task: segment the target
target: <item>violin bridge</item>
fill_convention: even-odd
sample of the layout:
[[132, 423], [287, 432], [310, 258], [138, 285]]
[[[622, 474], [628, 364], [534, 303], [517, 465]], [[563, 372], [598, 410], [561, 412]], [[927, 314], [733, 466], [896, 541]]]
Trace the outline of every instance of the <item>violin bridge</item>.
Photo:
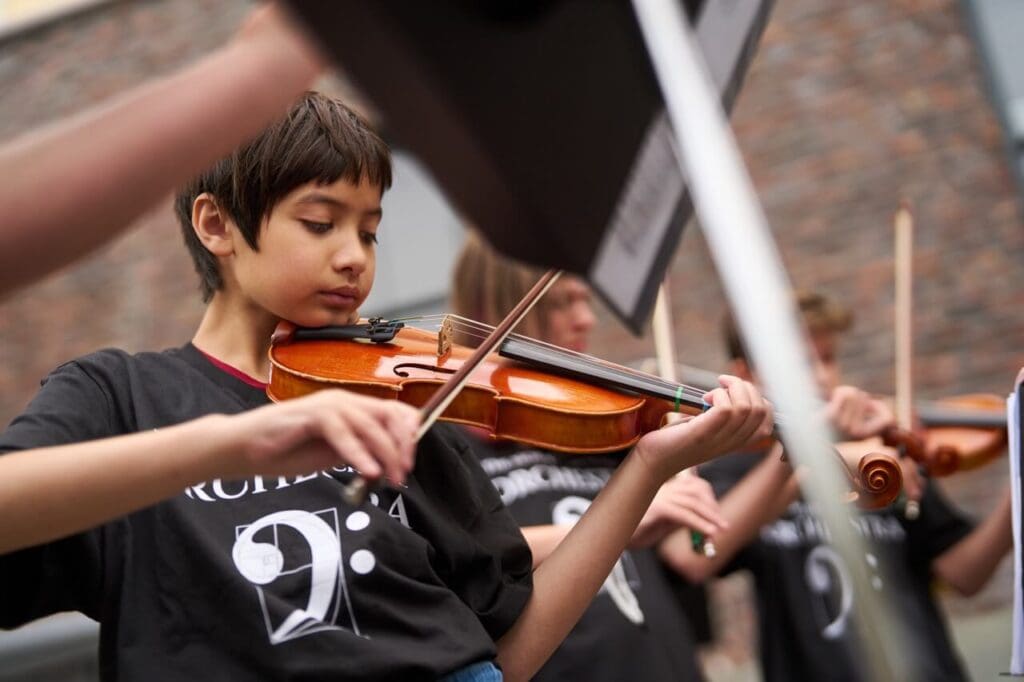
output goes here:
[[439, 360], [443, 360], [450, 354], [452, 345], [452, 338], [454, 331], [450, 316], [445, 316], [442, 321], [437, 336], [437, 356]]

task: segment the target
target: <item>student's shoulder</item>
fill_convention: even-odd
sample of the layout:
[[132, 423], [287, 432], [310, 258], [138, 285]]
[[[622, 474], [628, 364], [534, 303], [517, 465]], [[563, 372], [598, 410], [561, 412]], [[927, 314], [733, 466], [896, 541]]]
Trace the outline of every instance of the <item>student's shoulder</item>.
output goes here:
[[78, 372], [86, 374], [95, 379], [124, 377], [134, 374], [156, 372], [162, 372], [172, 375], [176, 372], [181, 372], [188, 364], [183, 355], [183, 349], [175, 348], [154, 352], [144, 352], [132, 353], [119, 348], [109, 347], [92, 352], [61, 364], [50, 375]]
[[79, 401], [95, 399], [124, 410], [137, 400], [180, 402], [188, 398], [188, 394], [207, 392], [213, 389], [204, 378], [201, 363], [190, 355], [188, 346], [152, 352], [131, 352], [118, 348], [105, 348], [63, 363], [41, 381], [41, 392], [59, 398], [63, 396]]
[[[23, 412], [10, 423], [0, 439], [0, 452], [62, 444], [112, 436], [136, 431], [149, 424], [139, 424], [139, 418], [158, 413], [155, 406], [166, 404], [174, 406], [185, 404], [179, 391], [169, 390], [156, 380], [157, 376], [166, 377], [180, 371], [173, 360], [162, 354], [131, 354], [119, 349], [106, 348], [63, 363], [42, 379], [40, 388]], [[156, 375], [145, 368], [159, 364], [165, 368]], [[168, 423], [170, 419], [162, 419], [161, 424]]]

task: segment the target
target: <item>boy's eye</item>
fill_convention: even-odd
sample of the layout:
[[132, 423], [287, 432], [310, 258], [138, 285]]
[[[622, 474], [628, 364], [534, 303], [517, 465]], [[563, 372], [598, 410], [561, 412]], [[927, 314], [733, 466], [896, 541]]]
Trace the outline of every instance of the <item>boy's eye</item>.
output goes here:
[[374, 245], [378, 244], [376, 233], [365, 231], [364, 230], [361, 234], [363, 242], [368, 245], [372, 244]]
[[315, 234], [324, 234], [330, 230], [333, 226], [331, 223], [324, 223], [307, 220], [300, 220], [301, 223], [311, 232]]

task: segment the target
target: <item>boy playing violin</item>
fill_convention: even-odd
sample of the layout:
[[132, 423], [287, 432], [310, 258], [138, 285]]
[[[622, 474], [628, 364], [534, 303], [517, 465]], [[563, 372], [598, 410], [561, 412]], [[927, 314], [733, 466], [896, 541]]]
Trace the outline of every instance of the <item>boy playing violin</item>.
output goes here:
[[[802, 498], [789, 466], [771, 454], [748, 452], [733, 454], [700, 469], [714, 487], [730, 527], [714, 537], [720, 554], [711, 560], [695, 556], [680, 538], [667, 546], [671, 563], [691, 580], [700, 581], [720, 571], [750, 568], [754, 578], [760, 624], [762, 671], [767, 682], [798, 679], [863, 680], [855, 644], [852, 607], [855, 602], [841, 558], [828, 545], [821, 522]], [[966, 679], [930, 590], [933, 579], [938, 577], [962, 594], [974, 594], [985, 584], [1011, 546], [1010, 498], [1006, 495], [986, 520], [976, 526], [965, 520], [926, 479], [920, 494], [920, 515], [913, 521], [893, 508], [862, 513], [856, 526], [870, 548], [865, 560], [876, 576], [874, 585], [906, 620], [907, 657], [916, 679], [932, 681]], [[895, 421], [888, 406], [859, 389], [841, 385], [837, 359], [839, 338], [852, 322], [850, 313], [824, 295], [801, 293], [797, 300], [814, 354], [812, 365], [833, 429], [845, 440], [859, 440], [875, 436]], [[724, 330], [734, 372], [751, 379], [755, 376], [733, 321], [727, 318]]]
[[[646, 435], [633, 449], [575, 529], [535, 573], [527, 545], [464, 441], [450, 426], [433, 427], [422, 439], [410, 474], [400, 456], [385, 472], [393, 481], [358, 509], [343, 503], [340, 490], [357, 472], [340, 464], [308, 475], [265, 477], [245, 468], [216, 473], [171, 499], [71, 537], [0, 557], [0, 612], [7, 627], [59, 610], [78, 609], [102, 622], [101, 665], [105, 678], [196, 679], [494, 680], [506, 677], [526, 680], [557, 646], [602, 584], [661, 483], [675, 472], [764, 436], [770, 431], [771, 410], [751, 384], [730, 377], [706, 398], [715, 408], [688, 423]], [[392, 180], [388, 148], [360, 119], [338, 102], [309, 93], [279, 122], [191, 183], [175, 203], [209, 306], [192, 341], [179, 349], [134, 355], [105, 350], [57, 368], [24, 414], [0, 438], [0, 451], [20, 450], [158, 428], [206, 415], [267, 410], [264, 390], [270, 334], [279, 319], [307, 326], [353, 323], [372, 285], [381, 196]], [[355, 401], [337, 435], [352, 465], [376, 467], [374, 450], [401, 451], [410, 428], [400, 414], [376, 430], [369, 403]], [[272, 434], [265, 434], [267, 450], [276, 447]]]
[[[146, 84], [92, 110], [33, 132], [0, 146], [0, 204], [4, 214], [0, 230], [0, 298], [113, 237], [161, 197], [284, 114], [322, 70], [322, 60], [276, 3], [255, 9], [235, 38], [207, 57], [173, 75]], [[361, 466], [372, 477], [381, 466], [397, 477], [411, 467], [412, 442], [395, 445], [387, 438], [365, 439], [348, 413], [358, 411], [366, 428], [383, 432], [404, 421], [410, 434], [417, 416], [411, 408], [354, 397], [343, 402], [326, 396], [223, 419], [205, 418], [171, 428], [23, 452], [0, 459], [0, 554], [45, 542], [94, 526], [179, 492], [188, 485], [219, 476], [302, 474], [346, 462]], [[372, 458], [348, 447], [353, 438], [361, 440]]]

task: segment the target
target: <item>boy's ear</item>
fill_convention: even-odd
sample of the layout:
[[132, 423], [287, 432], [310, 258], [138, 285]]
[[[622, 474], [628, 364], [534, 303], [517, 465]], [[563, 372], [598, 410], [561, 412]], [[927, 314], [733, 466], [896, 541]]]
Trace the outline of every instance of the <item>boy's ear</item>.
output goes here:
[[205, 192], [198, 195], [194, 201], [192, 209], [192, 222], [193, 228], [198, 238], [209, 252], [215, 256], [224, 257], [232, 255], [234, 251], [233, 237], [234, 233], [229, 226], [230, 219], [224, 211], [220, 208], [212, 194]]

